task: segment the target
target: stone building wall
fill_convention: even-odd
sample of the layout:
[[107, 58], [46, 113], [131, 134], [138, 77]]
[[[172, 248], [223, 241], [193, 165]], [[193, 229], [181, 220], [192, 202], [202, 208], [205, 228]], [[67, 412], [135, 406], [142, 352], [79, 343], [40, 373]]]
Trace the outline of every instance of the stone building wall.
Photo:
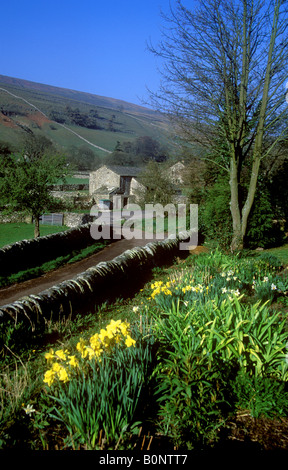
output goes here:
[[120, 176], [108, 168], [109, 167], [104, 166], [95, 172], [90, 173], [89, 184], [89, 194], [91, 195], [101, 187], [114, 188], [120, 187]]

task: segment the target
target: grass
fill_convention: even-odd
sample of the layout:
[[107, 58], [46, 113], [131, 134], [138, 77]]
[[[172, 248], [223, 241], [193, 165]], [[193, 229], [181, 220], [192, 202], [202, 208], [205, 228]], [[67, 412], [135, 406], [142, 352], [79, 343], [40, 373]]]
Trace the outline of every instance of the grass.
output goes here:
[[[0, 248], [6, 245], [15, 243], [22, 240], [34, 238], [34, 224], [29, 224], [22, 222], [24, 223], [8, 223], [0, 224]], [[64, 231], [70, 228], [66, 226], [60, 226], [40, 225], [40, 235], [43, 236], [50, 234]]]
[[[89, 177], [85, 178], [79, 178], [71, 176], [72, 177], [67, 177], [65, 178], [65, 182], [64, 184], [73, 185], [89, 184]], [[54, 184], [57, 184], [62, 185], [63, 183], [63, 180], [59, 180]]]
[[274, 255], [285, 265], [288, 265], [288, 244], [282, 245], [284, 246], [268, 249], [263, 251]]

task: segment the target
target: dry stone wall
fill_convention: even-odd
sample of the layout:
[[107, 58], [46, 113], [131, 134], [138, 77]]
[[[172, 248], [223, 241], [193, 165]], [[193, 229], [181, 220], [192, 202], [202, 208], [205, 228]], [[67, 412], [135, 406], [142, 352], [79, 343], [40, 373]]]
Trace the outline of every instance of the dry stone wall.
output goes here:
[[169, 238], [162, 241], [151, 242], [142, 247], [137, 247], [127, 251], [110, 261], [100, 263], [71, 279], [58, 284], [36, 295], [30, 295], [10, 304], [0, 307], [0, 324], [11, 322], [25, 324], [33, 330], [44, 326], [47, 320], [56, 321], [68, 315], [72, 316], [77, 313], [90, 312], [102, 303], [111, 301], [116, 296], [123, 295], [145, 279], [145, 275], [150, 272], [153, 267], [166, 264], [168, 260], [179, 254], [179, 242], [189, 241], [188, 232], [184, 232], [173, 238]]
[[95, 243], [90, 233], [90, 222], [83, 225], [60, 232], [37, 238], [23, 240], [4, 247], [0, 251], [0, 276], [5, 276], [26, 269], [35, 267], [56, 258], [70, 253], [75, 250], [79, 250]]
[[89, 183], [85, 184], [84, 183], [82, 184], [74, 184], [50, 185], [49, 188], [50, 190], [55, 191], [62, 191], [67, 192], [74, 191], [88, 191], [89, 189]]

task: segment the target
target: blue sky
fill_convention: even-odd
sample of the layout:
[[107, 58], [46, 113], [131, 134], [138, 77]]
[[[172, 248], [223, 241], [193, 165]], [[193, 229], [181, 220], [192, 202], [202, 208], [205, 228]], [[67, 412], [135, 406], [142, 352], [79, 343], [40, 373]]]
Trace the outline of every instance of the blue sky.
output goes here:
[[163, 24], [160, 13], [161, 8], [165, 13], [169, 11], [169, 0], [54, 0], [45, 1], [41, 0], [9, 0], [1, 4], [1, 63], [0, 74], [66, 88], [98, 94], [139, 104], [147, 98], [146, 86], [156, 92], [160, 78], [155, 57], [147, 49], [146, 44], [150, 37], [154, 45], [160, 38], [160, 29]]

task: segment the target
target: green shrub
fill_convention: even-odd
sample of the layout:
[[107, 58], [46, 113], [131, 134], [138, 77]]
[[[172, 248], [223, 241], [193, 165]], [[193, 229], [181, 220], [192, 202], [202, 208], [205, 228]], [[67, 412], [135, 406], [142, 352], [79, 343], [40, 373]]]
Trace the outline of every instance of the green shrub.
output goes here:
[[270, 418], [286, 417], [288, 413], [288, 393], [285, 387], [285, 383], [277, 381], [273, 378], [267, 377], [251, 376], [241, 371], [237, 376], [233, 385], [233, 391], [235, 394], [235, 406], [240, 409], [244, 409], [249, 411], [252, 417], [257, 418], [264, 416]]
[[229, 183], [226, 177], [219, 177], [215, 184], [207, 191], [204, 204], [199, 206], [199, 221], [201, 230], [208, 240], [216, 240], [221, 247], [228, 247], [231, 241], [232, 233], [232, 221], [229, 202], [230, 202], [230, 190]]

